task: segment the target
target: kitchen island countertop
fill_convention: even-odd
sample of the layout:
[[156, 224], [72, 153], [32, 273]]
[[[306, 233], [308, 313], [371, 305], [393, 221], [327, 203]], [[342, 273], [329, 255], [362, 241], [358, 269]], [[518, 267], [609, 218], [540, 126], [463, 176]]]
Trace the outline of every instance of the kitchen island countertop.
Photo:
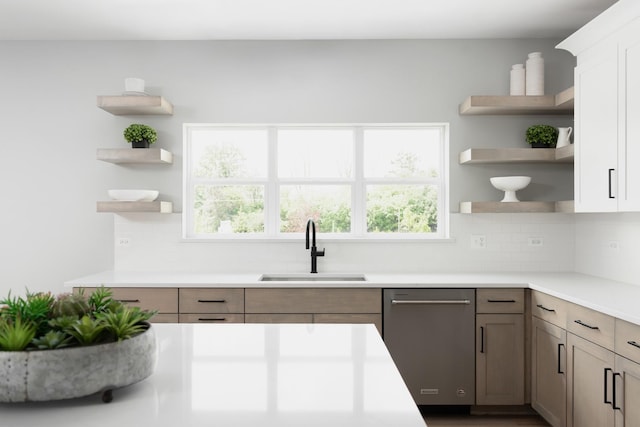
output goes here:
[[95, 427], [145, 425], [159, 427], [177, 426], [188, 427], [302, 426], [379, 427], [424, 427], [425, 423], [378, 333], [373, 325], [315, 324], [289, 325], [239, 324], [155, 324], [158, 347], [158, 362], [154, 374], [137, 384], [113, 391], [113, 402], [104, 404], [98, 395], [57, 402], [0, 404], [0, 424], [8, 426], [40, 426], [85, 425]]
[[471, 287], [475, 288], [516, 287], [535, 289], [548, 294], [595, 310], [640, 325], [640, 312], [636, 303], [640, 300], [640, 285], [615, 281], [578, 273], [564, 272], [535, 273], [531, 272], [511, 273], [444, 273], [422, 274], [365, 274], [367, 280], [363, 282], [343, 281], [316, 281], [312, 282], [294, 281], [279, 281], [263, 282], [259, 281], [261, 274], [180, 273], [166, 272], [121, 271], [110, 270], [65, 282], [65, 287], [84, 286], [133, 287], [258, 287], [262, 288], [275, 287], [279, 288], [320, 287], [388, 288], [393, 287], [424, 288], [436, 287], [440, 288]]

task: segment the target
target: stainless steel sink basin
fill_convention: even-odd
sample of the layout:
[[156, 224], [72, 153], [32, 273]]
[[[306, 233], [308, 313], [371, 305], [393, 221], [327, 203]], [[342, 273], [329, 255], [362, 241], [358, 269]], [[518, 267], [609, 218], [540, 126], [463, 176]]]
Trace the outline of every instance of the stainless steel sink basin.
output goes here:
[[260, 277], [259, 281], [301, 281], [317, 282], [322, 281], [339, 282], [343, 281], [348, 282], [363, 282], [367, 280], [364, 274], [327, 274], [319, 273], [315, 274], [307, 273], [302, 273], [300, 274], [265, 274]]

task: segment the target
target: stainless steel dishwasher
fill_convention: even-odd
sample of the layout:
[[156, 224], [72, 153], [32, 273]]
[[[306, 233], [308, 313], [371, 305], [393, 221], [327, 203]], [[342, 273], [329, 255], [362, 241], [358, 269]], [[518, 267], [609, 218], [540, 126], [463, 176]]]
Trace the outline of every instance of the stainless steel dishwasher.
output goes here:
[[383, 314], [383, 338], [388, 349], [417, 405], [473, 405], [475, 400], [475, 289], [384, 289]]

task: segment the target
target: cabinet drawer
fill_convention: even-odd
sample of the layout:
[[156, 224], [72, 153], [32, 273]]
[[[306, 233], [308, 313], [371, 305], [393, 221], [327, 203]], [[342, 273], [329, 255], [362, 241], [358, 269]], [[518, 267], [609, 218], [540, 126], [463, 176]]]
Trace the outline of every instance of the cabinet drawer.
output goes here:
[[531, 297], [532, 299], [532, 304], [531, 309], [533, 315], [562, 328], [566, 328], [567, 318], [567, 302], [558, 298], [548, 295], [538, 291], [532, 291]]
[[508, 289], [489, 288], [485, 289], [477, 289], [476, 294], [476, 313], [524, 313], [524, 289]]
[[249, 288], [245, 290], [245, 313], [381, 313], [381, 289], [328, 288], [268, 288], [262, 289]]
[[153, 316], [150, 320], [151, 323], [177, 323], [179, 322], [179, 318], [177, 313], [157, 313], [157, 314]]
[[244, 288], [217, 288], [213, 289], [191, 288], [182, 288], [179, 292], [179, 313], [244, 313]]
[[195, 314], [179, 314], [179, 319], [180, 323], [244, 323], [244, 314], [230, 313], [197, 313]]
[[245, 314], [245, 323], [313, 323], [313, 314], [277, 314], [273, 313], [271, 314]]
[[614, 339], [615, 319], [612, 317], [594, 310], [574, 304], [568, 303], [567, 325], [566, 329], [572, 333], [610, 350], [614, 350]]
[[640, 363], [640, 325], [633, 324], [616, 318], [615, 323], [615, 352], [637, 363]]
[[[139, 307], [144, 310], [156, 310], [160, 313], [178, 313], [178, 292], [177, 288], [111, 288], [113, 299], [118, 300], [128, 305]], [[97, 288], [85, 288], [85, 295], [89, 295]]]

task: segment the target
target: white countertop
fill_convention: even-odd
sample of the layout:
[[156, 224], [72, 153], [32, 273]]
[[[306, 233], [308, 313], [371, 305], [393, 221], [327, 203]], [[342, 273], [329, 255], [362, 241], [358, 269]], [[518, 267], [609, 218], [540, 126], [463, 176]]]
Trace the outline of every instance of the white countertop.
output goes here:
[[279, 282], [259, 282], [260, 274], [220, 274], [107, 271], [65, 282], [65, 286], [99, 286], [103, 284], [109, 287], [261, 287], [351, 287], [374, 288], [407, 287], [421, 288], [436, 287], [442, 288], [465, 287], [483, 288], [504, 287], [520, 287], [534, 289], [636, 324], [640, 325], [640, 284], [629, 284], [577, 273], [482, 273], [394, 274], [366, 274], [366, 282], [326, 282], [322, 281], [308, 282], [295, 281]]
[[425, 423], [374, 325], [344, 325], [312, 324], [290, 325], [236, 324], [154, 324], [159, 350], [156, 372], [140, 383], [114, 391], [112, 403], [103, 404], [98, 395], [66, 401], [37, 403], [0, 404], [0, 424], [4, 426], [44, 426], [81, 425], [100, 427], [147, 425], [157, 427], [179, 426], [184, 427], [216, 426], [221, 427], [301, 427], [328, 426], [343, 427], [424, 427]]

